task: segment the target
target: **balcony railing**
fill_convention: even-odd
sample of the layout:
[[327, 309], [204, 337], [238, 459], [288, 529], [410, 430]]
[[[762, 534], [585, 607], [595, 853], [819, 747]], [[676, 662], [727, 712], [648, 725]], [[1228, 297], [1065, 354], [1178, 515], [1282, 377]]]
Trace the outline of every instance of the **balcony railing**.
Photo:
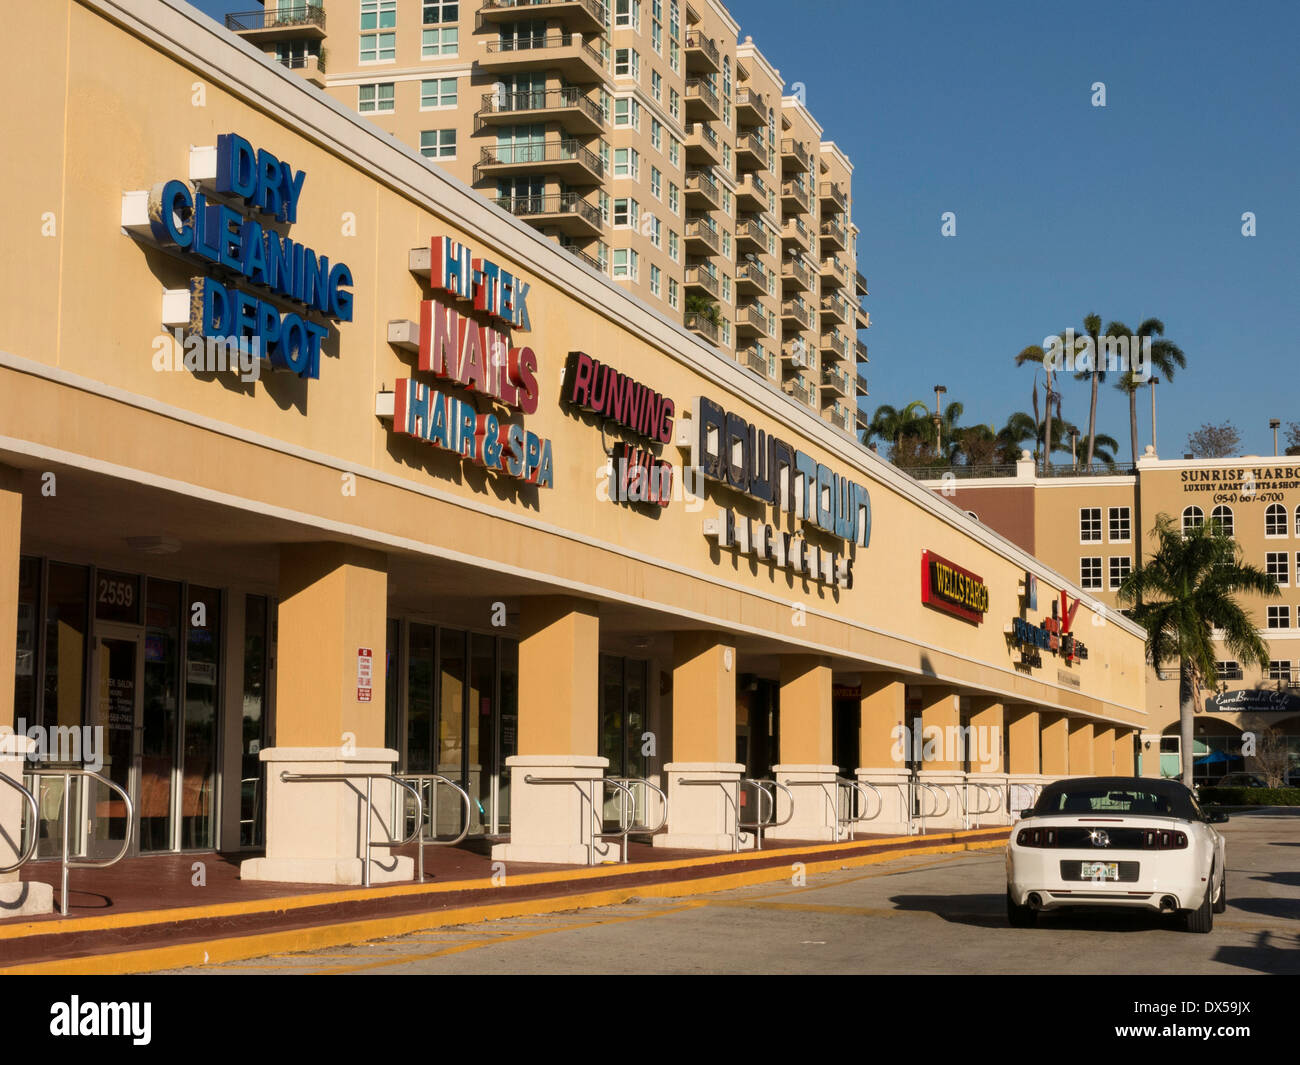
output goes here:
[[604, 170], [600, 157], [571, 138], [537, 143], [524, 143], [489, 146], [481, 149], [480, 166], [539, 164], [557, 162], [578, 162], [599, 176]]
[[599, 208], [590, 203], [574, 192], [557, 194], [529, 196], [499, 197], [494, 200], [497, 206], [519, 217], [567, 214], [576, 214], [596, 228], [601, 228], [602, 222]]
[[768, 273], [761, 263], [756, 261], [747, 261], [738, 265], [736, 276], [737, 282], [745, 281], [753, 284], [764, 291], [768, 291]]
[[765, 248], [767, 243], [767, 232], [766, 227], [761, 218], [753, 217], [746, 219], [742, 219], [737, 223], [736, 234], [737, 240], [746, 239], [751, 240]]
[[766, 98], [763, 94], [751, 89], [740, 89], [736, 91], [735, 102], [737, 112], [748, 109], [758, 116], [757, 122], [766, 122], [769, 110], [769, 106]]
[[788, 383], [786, 389], [787, 393], [806, 406], [815, 409], [815, 399], [812, 388], [801, 380], [797, 378]]
[[691, 311], [686, 313], [684, 320], [685, 329], [699, 333], [712, 342], [716, 342], [719, 334], [718, 325], [708, 318], [698, 312]]
[[856, 353], [858, 362], [869, 362], [868, 353], [868, 345], [860, 340], [856, 340]]
[[320, 75], [325, 73], [325, 61], [322, 55], [307, 53], [299, 53], [301, 54], [277, 56], [276, 61], [281, 65], [289, 69], [298, 70], [313, 70]]
[[764, 169], [768, 166], [768, 158], [766, 142], [759, 132], [752, 132], [737, 139], [737, 152], [748, 152], [755, 156]]
[[696, 31], [688, 31], [685, 36], [685, 46], [688, 62], [694, 58], [691, 53], [698, 53], [708, 68], [715, 71], [719, 69], [721, 59], [719, 51], [713, 40]]
[[798, 164], [800, 169], [808, 170], [811, 162], [809, 154], [805, 149], [802, 143], [793, 138], [784, 138], [781, 143], [781, 154], [785, 157], [791, 158]]
[[869, 391], [868, 378], [866, 374], [858, 371], [855, 376], [856, 387], [861, 394], [868, 395]]
[[862, 296], [869, 295], [867, 281], [866, 277], [860, 272], [856, 272], [855, 278], [857, 295]]
[[764, 377], [768, 376], [768, 363], [766, 357], [758, 352], [754, 347], [744, 348], [745, 361], [749, 368]]
[[810, 210], [810, 201], [807, 189], [800, 183], [793, 180], [783, 181], [781, 188], [783, 197], [789, 197], [795, 199], [806, 211]]
[[833, 352], [841, 358], [847, 358], [848, 348], [846, 339], [839, 330], [833, 330], [822, 335], [820, 349]]
[[721, 112], [718, 98], [708, 82], [699, 78], [692, 78], [687, 80], [685, 84], [687, 101], [698, 100], [704, 103], [715, 116]]
[[703, 195], [716, 209], [720, 203], [718, 185], [709, 172], [702, 170], [693, 170], [686, 173], [686, 188], [688, 192], [696, 192]]
[[788, 300], [783, 302], [781, 312], [783, 318], [792, 318], [806, 329], [811, 327], [811, 318], [810, 311], [805, 303], [795, 300]]
[[847, 210], [847, 196], [837, 183], [823, 180], [819, 185], [819, 192], [822, 199], [830, 201], [838, 210], [843, 211]]
[[226, 14], [225, 23], [227, 29], [236, 32], [312, 26], [325, 30], [325, 13], [323, 7], [313, 4], [281, 5], [272, 9]]
[[764, 333], [768, 331], [768, 319], [762, 306], [754, 300], [737, 306], [737, 319], [738, 325], [747, 325]]
[[822, 372], [822, 384], [827, 387], [833, 389], [841, 395], [846, 397], [853, 394], [853, 388], [846, 374], [827, 366]]
[[813, 278], [812, 273], [800, 259], [787, 259], [782, 262], [781, 271], [783, 278], [793, 278], [802, 288], [811, 290], [813, 286]]
[[686, 284], [690, 286], [694, 285], [702, 288], [715, 297], [719, 294], [719, 281], [716, 271], [696, 264], [688, 267], [686, 273]]
[[516, 11], [520, 15], [545, 15], [550, 13], [544, 12], [535, 12], [531, 9], [538, 7], [553, 6], [580, 7], [588, 13], [597, 25], [604, 26], [606, 15], [605, 5], [598, 0], [480, 0], [480, 9], [487, 11]]
[[495, 56], [576, 47], [599, 69], [604, 70], [604, 61], [601, 54], [583, 41], [580, 34], [557, 33], [504, 37], [488, 41], [486, 51], [488, 55]]
[[604, 113], [600, 106], [585, 95], [581, 89], [572, 85], [556, 89], [527, 91], [503, 94], [487, 93], [482, 96], [480, 114], [512, 114], [535, 111], [571, 108], [580, 111], [598, 125], [603, 126], [605, 118]]
[[687, 222], [685, 231], [687, 239], [697, 239], [706, 244], [715, 254], [718, 250], [720, 245], [720, 235], [716, 226], [710, 218], [702, 216], [691, 219]]
[[847, 231], [842, 227], [829, 220], [821, 222], [820, 233], [823, 238], [836, 241], [841, 248], [847, 248], [848, 244], [848, 240]]
[[684, 126], [684, 131], [688, 139], [697, 134], [715, 150], [719, 149], [719, 141], [716, 133], [708, 122], [689, 122]]
[[562, 241], [559, 244], [570, 254], [582, 261], [598, 272], [607, 273], [602, 267], [598, 260], [579, 249], [576, 245]]

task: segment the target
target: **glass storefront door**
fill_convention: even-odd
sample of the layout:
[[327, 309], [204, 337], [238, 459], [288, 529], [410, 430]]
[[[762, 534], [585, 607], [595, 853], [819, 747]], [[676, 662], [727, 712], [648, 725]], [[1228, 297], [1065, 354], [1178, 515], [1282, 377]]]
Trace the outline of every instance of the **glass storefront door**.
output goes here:
[[[122, 788], [138, 807], [139, 801], [140, 734], [142, 730], [143, 668], [143, 635], [137, 627], [101, 625], [96, 630], [94, 665], [94, 693], [89, 721], [91, 742], [102, 747], [102, 775]], [[82, 786], [73, 788], [74, 804], [93, 804], [93, 809], [84, 810], [91, 830], [86, 849], [92, 857], [105, 857], [116, 853], [127, 830], [127, 807], [118, 794], [87, 779]], [[132, 844], [132, 853], [139, 850], [139, 841], [137, 837]], [[87, 751], [82, 750], [83, 761], [91, 762]]]

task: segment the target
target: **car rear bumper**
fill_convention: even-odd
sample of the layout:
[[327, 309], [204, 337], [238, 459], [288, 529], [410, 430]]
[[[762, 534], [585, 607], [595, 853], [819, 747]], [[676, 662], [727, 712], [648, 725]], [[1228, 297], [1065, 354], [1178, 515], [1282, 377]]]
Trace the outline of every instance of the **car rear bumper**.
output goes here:
[[1061, 876], [1061, 863], [1099, 860], [1097, 853], [1071, 850], [1054, 850], [1035, 853], [1019, 850], [1007, 856], [1007, 883], [1012, 901], [1018, 905], [1029, 905], [1042, 911], [1073, 907], [1122, 907], [1148, 910], [1154, 912], [1193, 908], [1200, 905], [1206, 889], [1206, 883], [1190, 869], [1171, 868], [1167, 862], [1150, 862], [1151, 855], [1110, 853], [1105, 860], [1138, 859], [1137, 878], [1126, 882], [1066, 879]]

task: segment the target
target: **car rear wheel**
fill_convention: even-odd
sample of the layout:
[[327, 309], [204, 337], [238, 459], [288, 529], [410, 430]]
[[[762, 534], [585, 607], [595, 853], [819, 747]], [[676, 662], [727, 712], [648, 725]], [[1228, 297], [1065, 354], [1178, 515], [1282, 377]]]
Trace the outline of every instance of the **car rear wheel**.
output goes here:
[[1015, 928], [1022, 928], [1033, 927], [1036, 923], [1036, 912], [1028, 906], [1017, 905], [1014, 901], [1009, 886], [1007, 892], [1007, 912], [1009, 924]]
[[1221, 913], [1225, 912], [1227, 908], [1226, 887], [1226, 869], [1221, 878], [1219, 886], [1216, 892], [1212, 909], [1214, 913]]
[[1213, 923], [1213, 879], [1206, 887], [1201, 905], [1194, 910], [1190, 909], [1183, 911], [1184, 930], [1193, 933], [1208, 933], [1212, 931]]

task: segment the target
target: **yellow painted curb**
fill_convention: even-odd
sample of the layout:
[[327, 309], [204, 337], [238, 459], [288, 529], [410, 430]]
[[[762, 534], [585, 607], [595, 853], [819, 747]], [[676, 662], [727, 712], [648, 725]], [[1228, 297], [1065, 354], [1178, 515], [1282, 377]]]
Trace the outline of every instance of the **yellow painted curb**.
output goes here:
[[[633, 898], [670, 898], [721, 891], [787, 879], [790, 871], [777, 865], [759, 869], [672, 882], [614, 888], [582, 894], [472, 906], [433, 913], [410, 914], [325, 925], [296, 930], [208, 940], [194, 943], [64, 959], [0, 968], [0, 975], [114, 975], [218, 964], [280, 953], [309, 951], [391, 937], [443, 927], [619, 904]], [[996, 848], [1004, 841], [975, 839], [908, 848], [879, 854], [847, 855], [805, 864], [804, 874], [859, 867], [907, 857]], [[790, 848], [794, 853], [805, 853], [804, 848]]]

